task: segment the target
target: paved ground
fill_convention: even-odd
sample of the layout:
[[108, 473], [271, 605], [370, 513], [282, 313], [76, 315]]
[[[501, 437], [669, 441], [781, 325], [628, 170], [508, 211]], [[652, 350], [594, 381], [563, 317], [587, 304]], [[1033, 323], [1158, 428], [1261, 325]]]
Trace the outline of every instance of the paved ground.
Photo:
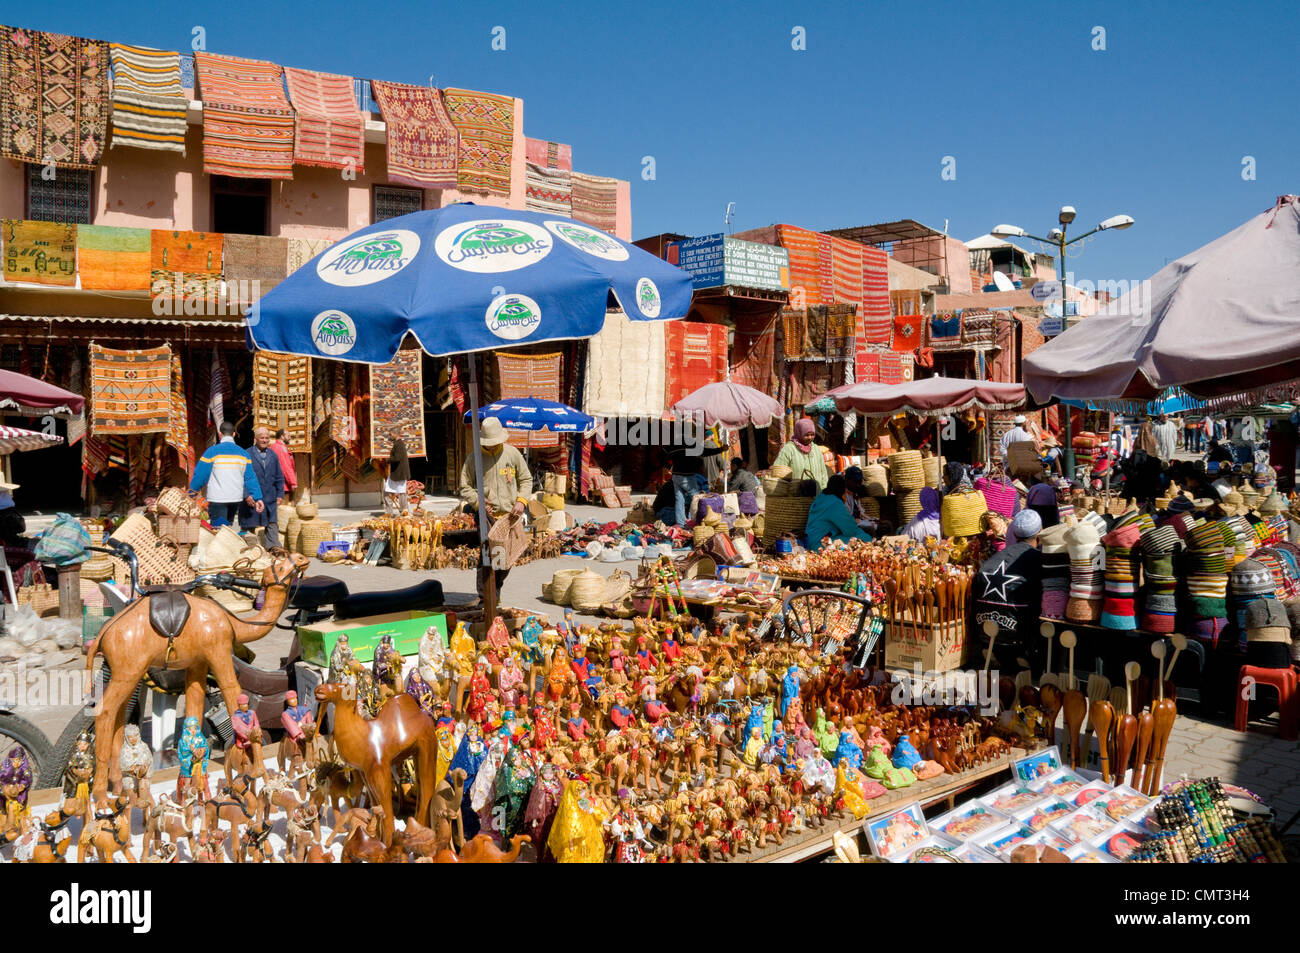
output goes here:
[[[1192, 709], [1179, 717], [1167, 750], [1165, 779], [1175, 778], [1184, 773], [1196, 777], [1215, 775], [1255, 791], [1285, 819], [1300, 810], [1300, 744], [1277, 739], [1275, 716], [1266, 723], [1255, 723], [1247, 733], [1234, 732], [1230, 725], [1202, 720]], [[447, 570], [418, 574], [385, 567], [327, 566], [314, 561], [311, 572], [333, 574], [345, 580], [353, 591], [372, 591], [403, 587], [430, 576], [443, 582], [448, 604], [468, 603], [477, 599], [473, 571]], [[596, 563], [576, 556], [527, 564], [512, 571], [503, 588], [501, 604], [528, 609], [557, 619], [560, 608], [540, 600], [540, 587], [558, 568], [591, 566], [606, 576], [619, 565]], [[19, 713], [37, 724], [52, 739], [56, 739], [77, 709], [68, 705], [19, 708]], [[275, 667], [287, 650], [290, 636], [278, 630], [252, 645], [263, 667]], [[595, 507], [574, 507], [575, 518], [610, 520], [621, 512]], [[357, 511], [329, 510], [321, 514], [339, 524], [356, 521], [368, 514]], [[10, 690], [8, 682], [0, 681], [0, 701]]]

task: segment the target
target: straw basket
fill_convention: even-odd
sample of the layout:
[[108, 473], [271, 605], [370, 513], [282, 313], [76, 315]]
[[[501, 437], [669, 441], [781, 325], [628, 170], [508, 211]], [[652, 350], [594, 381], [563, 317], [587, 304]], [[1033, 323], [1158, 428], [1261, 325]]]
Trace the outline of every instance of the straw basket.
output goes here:
[[[776, 497], [767, 499], [762, 532], [762, 537], [765, 543], [770, 543], [785, 533], [801, 533], [805, 527], [812, 499], [808, 497]], [[755, 522], [755, 531], [758, 532], [758, 518]]]
[[944, 536], [963, 537], [978, 535], [980, 531], [980, 518], [988, 508], [983, 494], [977, 491], [950, 493], [944, 497], [941, 506], [941, 531]]
[[303, 522], [297, 515], [293, 513], [286, 522], [285, 528], [281, 535], [283, 544], [290, 553], [298, 553]]
[[1008, 445], [1007, 452], [1007, 469], [1013, 475], [1019, 477], [1034, 476], [1040, 474], [1043, 468], [1041, 459], [1035, 445], [1032, 441], [1017, 441]]
[[897, 504], [900, 526], [906, 525], [921, 512], [920, 489], [900, 492], [897, 495]]
[[41, 617], [58, 613], [59, 607], [59, 591], [48, 583], [40, 583], [29, 586], [24, 586], [17, 589], [16, 594], [18, 606], [30, 606], [37, 615]]
[[762, 477], [762, 483], [765, 495], [769, 498], [774, 497], [785, 497], [790, 495], [791, 481], [787, 478], [779, 478], [770, 475]]
[[95, 582], [112, 580], [114, 573], [113, 560], [109, 555], [99, 554], [82, 564], [80, 573], [81, 579]]
[[858, 503], [865, 515], [873, 519], [879, 519], [881, 514], [880, 501], [874, 497], [864, 497], [858, 499]]
[[205, 585], [197, 588], [196, 593], [212, 600], [234, 613], [239, 613], [251, 611], [255, 601], [241, 592]]
[[940, 486], [941, 468], [940, 458], [933, 456], [929, 456], [922, 459], [922, 463], [925, 485], [928, 487], [938, 488]]
[[685, 579], [698, 578], [710, 579], [717, 577], [718, 565], [712, 558], [704, 557], [693, 561], [681, 576]]
[[601, 607], [605, 602], [605, 596], [607, 585], [606, 579], [598, 573], [590, 570], [583, 570], [573, 578], [569, 590], [569, 604], [576, 610], [582, 612], [592, 612]]
[[890, 456], [890, 470], [892, 486], [895, 491], [913, 491], [921, 489], [925, 484], [925, 476], [920, 451], [899, 451]]
[[320, 544], [332, 540], [334, 535], [334, 526], [329, 520], [321, 519], [313, 519], [302, 522], [299, 540], [299, 553], [311, 557], [317, 554]]
[[776, 465], [769, 468], [769, 474], [779, 479], [789, 479], [793, 474], [792, 468], [782, 465]]
[[552, 600], [555, 604], [563, 606], [570, 604], [570, 591], [573, 580], [585, 570], [579, 569], [564, 569], [554, 573], [552, 579]]
[[544, 602], [554, 602], [554, 588], [552, 582], [543, 582], [541, 585], [541, 597]]
[[692, 534], [692, 540], [693, 546], [698, 547], [705, 543], [711, 537], [716, 533], [713, 525], [701, 524], [694, 527]]
[[545, 494], [555, 494], [563, 497], [567, 489], [567, 474], [561, 473], [548, 472], [543, 474], [542, 483], [542, 488]]
[[304, 521], [310, 521], [316, 519], [319, 513], [319, 508], [317, 504], [308, 502], [298, 503], [295, 509], [298, 518]]
[[868, 494], [873, 497], [883, 497], [888, 495], [888, 474], [886, 468], [879, 464], [872, 464], [863, 468], [864, 486]]
[[291, 503], [282, 503], [277, 509], [277, 525], [279, 532], [282, 537], [286, 534], [291, 521], [297, 519], [295, 506]]

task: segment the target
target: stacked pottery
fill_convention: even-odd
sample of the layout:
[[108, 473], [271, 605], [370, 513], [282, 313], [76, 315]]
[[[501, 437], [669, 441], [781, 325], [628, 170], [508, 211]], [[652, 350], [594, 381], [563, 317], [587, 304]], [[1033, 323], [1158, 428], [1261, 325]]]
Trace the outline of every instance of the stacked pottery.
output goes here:
[[1062, 522], [1041, 531], [1039, 538], [1040, 550], [1042, 554], [1042, 617], [1050, 619], [1065, 620], [1071, 590], [1071, 560], [1067, 549], [1066, 534], [1070, 528]]
[[1191, 529], [1185, 540], [1187, 549], [1184, 558], [1184, 576], [1187, 588], [1187, 621], [1182, 628], [1199, 640], [1214, 647], [1227, 622], [1226, 596], [1228, 583], [1227, 566], [1219, 524], [1214, 522], [1200, 522]]
[[1175, 631], [1177, 578], [1174, 571], [1174, 554], [1181, 544], [1178, 533], [1172, 525], [1151, 528], [1142, 534], [1141, 543], [1143, 574], [1143, 593], [1141, 627], [1149, 631], [1161, 633], [1171, 633]]
[[1100, 543], [1100, 534], [1092, 522], [1085, 520], [1066, 530], [1065, 539], [1070, 565], [1070, 587], [1065, 616], [1070, 621], [1094, 625], [1100, 619], [1104, 587], [1105, 551]]
[[1276, 599], [1276, 586], [1273, 576], [1268, 567], [1254, 559], [1244, 559], [1231, 570], [1229, 577], [1228, 619], [1230, 623], [1229, 630], [1224, 633], [1229, 637], [1236, 637], [1240, 649], [1245, 650], [1247, 632], [1247, 612], [1251, 604], [1260, 599]]
[[1142, 532], [1151, 521], [1134, 510], [1119, 517], [1110, 532], [1101, 539], [1106, 549], [1105, 592], [1100, 622], [1103, 627], [1123, 631], [1132, 631], [1138, 628], [1136, 604], [1140, 569], [1138, 549]]

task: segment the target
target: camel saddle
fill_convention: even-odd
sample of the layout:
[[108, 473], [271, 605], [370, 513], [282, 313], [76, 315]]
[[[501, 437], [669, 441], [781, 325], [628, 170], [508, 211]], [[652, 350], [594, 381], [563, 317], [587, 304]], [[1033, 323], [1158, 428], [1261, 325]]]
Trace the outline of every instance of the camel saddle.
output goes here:
[[151, 625], [157, 634], [168, 639], [169, 643], [181, 634], [189, 620], [191, 608], [185, 593], [181, 591], [165, 590], [151, 593], [148, 597], [148, 611]]

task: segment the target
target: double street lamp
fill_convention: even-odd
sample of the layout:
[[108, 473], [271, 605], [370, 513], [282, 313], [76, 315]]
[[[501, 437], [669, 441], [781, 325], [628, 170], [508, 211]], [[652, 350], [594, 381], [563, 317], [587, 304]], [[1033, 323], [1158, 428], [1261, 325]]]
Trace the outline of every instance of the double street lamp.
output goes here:
[[[1065, 320], [1065, 260], [1067, 247], [1101, 231], [1127, 229], [1135, 223], [1130, 215], [1116, 215], [1104, 220], [1091, 230], [1066, 241], [1066, 230], [1076, 217], [1076, 210], [1071, 206], [1063, 206], [1058, 215], [1059, 227], [1051, 229], [1046, 238], [1029, 234], [1022, 228], [1007, 224], [999, 224], [990, 233], [997, 238], [1026, 238], [1056, 246], [1058, 251], [1058, 274], [1061, 287], [1062, 320]], [[1074, 474], [1075, 462], [1072, 440], [1070, 412], [1067, 405], [1065, 416], [1065, 471], [1071, 479]]]

